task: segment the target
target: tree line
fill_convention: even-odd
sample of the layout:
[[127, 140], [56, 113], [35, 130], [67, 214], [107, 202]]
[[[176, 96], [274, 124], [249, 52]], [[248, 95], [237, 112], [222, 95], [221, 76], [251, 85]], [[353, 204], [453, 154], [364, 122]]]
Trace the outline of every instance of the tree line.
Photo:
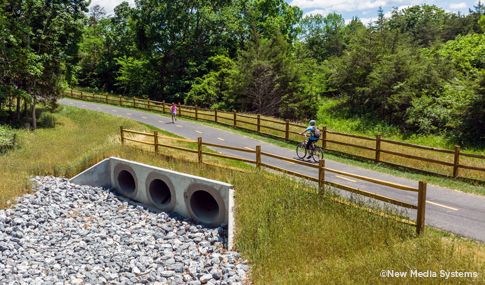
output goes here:
[[[93, 90], [170, 102], [177, 102], [227, 110], [237, 109], [243, 111], [284, 117], [296, 120], [314, 117], [322, 97], [339, 97], [339, 108], [349, 116], [374, 117], [400, 127], [404, 131], [427, 134], [444, 132], [455, 138], [485, 141], [485, 98], [484, 7], [481, 2], [471, 8], [467, 14], [450, 13], [434, 5], [417, 5], [400, 10], [394, 9], [388, 18], [379, 8], [377, 20], [365, 26], [357, 17], [347, 22], [338, 14], [303, 16], [302, 10], [281, 0], [213, 0], [135, 1], [135, 8], [123, 1], [109, 16], [98, 4], [87, 11], [88, 1], [67, 1], [11, 0], [0, 8], [0, 32], [3, 40], [0, 49], [0, 112], [0, 118], [20, 119], [22, 113], [35, 121], [35, 103], [40, 99], [56, 98], [66, 86], [89, 88]], [[8, 106], [16, 106], [16, 110], [10, 110]]]
[[[0, 120], [7, 118], [19, 121], [24, 117], [30, 117], [32, 121], [32, 127], [36, 129], [36, 117], [35, 108], [39, 100], [43, 102], [54, 102], [61, 92], [74, 77], [77, 64], [76, 58], [83, 35], [85, 14], [88, 10], [88, 2], [81, 0], [57, 0], [53, 1], [41, 0], [30, 0], [24, 1], [14, 0], [0, 1]], [[15, 104], [15, 110], [11, 109]]]

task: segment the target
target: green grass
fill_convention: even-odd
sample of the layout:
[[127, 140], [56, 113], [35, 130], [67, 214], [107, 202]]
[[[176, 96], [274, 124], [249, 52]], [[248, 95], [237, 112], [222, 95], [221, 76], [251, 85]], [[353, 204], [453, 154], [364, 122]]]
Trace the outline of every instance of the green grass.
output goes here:
[[[131, 120], [104, 113], [65, 106], [54, 112], [55, 126], [38, 129], [34, 132], [19, 131], [19, 147], [0, 157], [0, 185], [1, 208], [8, 206], [6, 200], [23, 194], [28, 188], [28, 179], [30, 175], [52, 174], [70, 177], [109, 156], [115, 156], [173, 170], [227, 182], [235, 185], [236, 205], [236, 248], [249, 260], [253, 284], [426, 284], [440, 284], [444, 282], [454, 284], [485, 284], [485, 246], [481, 243], [464, 239], [427, 227], [425, 233], [417, 238], [413, 227], [331, 200], [332, 194], [329, 190], [325, 195], [317, 195], [312, 187], [284, 176], [258, 171], [249, 166], [245, 172], [235, 171], [230, 167], [241, 167], [245, 165], [216, 159], [212, 162], [222, 165], [200, 164], [185, 153], [164, 148], [157, 154], [119, 144], [119, 124], [127, 128], [147, 132], [155, 129]], [[454, 278], [450, 280], [423, 278], [391, 279], [379, 277], [380, 270], [410, 271], [415, 269], [421, 271], [468, 271], [481, 273], [478, 278]], [[176, 144], [188, 147], [186, 143]], [[167, 135], [175, 136], [166, 132], [161, 132]]]

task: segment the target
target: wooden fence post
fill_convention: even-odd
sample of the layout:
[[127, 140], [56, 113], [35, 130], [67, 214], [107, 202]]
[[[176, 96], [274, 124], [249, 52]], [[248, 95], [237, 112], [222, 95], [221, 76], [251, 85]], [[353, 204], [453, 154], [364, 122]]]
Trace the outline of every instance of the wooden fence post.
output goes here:
[[150, 112], [150, 101], [149, 97], [147, 102], [149, 102], [147, 104], [149, 105], [147, 107]]
[[158, 131], [154, 131], [154, 139], [155, 153], [158, 153]]
[[179, 114], [180, 118], [182, 116], [181, 109], [181, 105], [179, 101], [178, 106]]
[[162, 104], [163, 109], [162, 113], [165, 113], [165, 102], [163, 99]]
[[71, 89], [71, 99], [73, 96], [73, 89]]
[[203, 159], [202, 158], [202, 137], [198, 137], [198, 162], [201, 163], [202, 163]]
[[132, 107], [136, 108], [136, 99], [137, 98], [133, 97], [133, 104], [134, 106]]
[[83, 91], [81, 91], [81, 100], [83, 100]]
[[256, 148], [256, 166], [259, 171], [261, 168], [261, 146], [257, 145]]
[[286, 127], [285, 136], [285, 140], [288, 141], [289, 139], [289, 119], [286, 119]]
[[121, 94], [119, 98], [120, 104], [121, 107], [122, 105], [122, 98]]
[[453, 176], [455, 179], [458, 175], [459, 164], [460, 146], [455, 146], [454, 162], [453, 171]]
[[105, 98], [106, 104], [108, 104], [108, 93], [106, 93]]
[[237, 125], [237, 120], [236, 122], [237, 118], [237, 115], [236, 110], [233, 110], [234, 114], [234, 127], [238, 126]]
[[218, 121], [217, 112], [217, 108], [214, 108], [215, 116], [214, 115], [215, 121], [216, 124]]
[[426, 198], [426, 191], [427, 185], [426, 181], [419, 181], [418, 203], [417, 216], [416, 231], [418, 235], [424, 232], [425, 218]]
[[92, 95], [93, 99], [93, 102], [95, 102], [95, 95], [94, 91]]
[[198, 120], [198, 108], [196, 104], [195, 107], [195, 120]]
[[380, 157], [381, 141], [381, 134], [377, 134], [376, 137], [376, 148], [375, 152], [376, 150], [375, 157], [375, 163], [378, 163], [380, 161]]
[[325, 161], [326, 160], [322, 159], [320, 160], [319, 161], [319, 194], [323, 194], [324, 189], [325, 173], [325, 169], [324, 171], [325, 165]]
[[124, 144], [124, 135], [123, 126], [120, 126], [121, 139], [121, 143]]
[[260, 114], [258, 114], [257, 117], [257, 132], [260, 132], [260, 124], [261, 126], [260, 121]]
[[325, 151], [327, 148], [327, 143], [326, 145], [327, 135], [327, 126], [323, 126], [322, 129], [322, 147]]

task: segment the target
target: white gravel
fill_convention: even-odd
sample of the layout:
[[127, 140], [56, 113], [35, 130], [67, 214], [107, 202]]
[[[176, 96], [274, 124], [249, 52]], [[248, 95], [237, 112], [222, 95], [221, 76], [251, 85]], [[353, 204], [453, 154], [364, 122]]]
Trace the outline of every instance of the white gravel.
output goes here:
[[247, 274], [249, 267], [239, 253], [227, 251], [223, 248], [225, 239], [225, 230], [221, 228], [211, 229], [196, 224], [175, 214], [157, 213], [119, 196], [112, 190], [72, 184], [64, 178], [38, 176], [32, 179], [38, 186], [34, 188], [35, 194], [21, 197], [18, 204], [6, 210], [0, 210], [0, 284], [171, 284], [239, 284], [248, 283]]

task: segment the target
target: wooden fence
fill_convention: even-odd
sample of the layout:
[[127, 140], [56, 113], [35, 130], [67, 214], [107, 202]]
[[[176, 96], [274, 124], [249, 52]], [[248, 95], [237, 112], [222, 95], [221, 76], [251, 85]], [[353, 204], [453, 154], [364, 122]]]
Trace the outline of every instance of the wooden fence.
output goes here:
[[[197, 153], [198, 162], [202, 164], [204, 155], [214, 156], [229, 159], [255, 164], [258, 170], [264, 167], [319, 183], [319, 192], [324, 191], [324, 185], [326, 185], [337, 188], [357, 194], [410, 209], [417, 210], [417, 218], [416, 223], [405, 220], [401, 221], [415, 226], [417, 234], [424, 232], [424, 228], [426, 201], [426, 195], [427, 183], [424, 181], [419, 181], [417, 188], [371, 178], [336, 170], [325, 167], [325, 160], [320, 160], [318, 165], [268, 153], [262, 151], [260, 146], [256, 146], [255, 150], [234, 147], [204, 142], [200, 136], [197, 141], [159, 135], [157, 131], [151, 133], [147, 133], [124, 129], [122, 125], [120, 128], [122, 145], [128, 141], [154, 146], [155, 153], [159, 153], [159, 147], [165, 147], [193, 153]], [[391, 198], [380, 195], [337, 183], [325, 181], [325, 173], [326, 171], [393, 188], [406, 191], [414, 192], [418, 192], [418, 206]], [[318, 170], [318, 178], [285, 169], [268, 164], [262, 163], [261, 156], [265, 156], [313, 168]], [[203, 151], [203, 146], [215, 147], [256, 154], [254, 160], [215, 153]], [[163, 138], [177, 141], [193, 143], [197, 143], [197, 149], [192, 149], [159, 143], [159, 138]], [[142, 135], [153, 138], [152, 142], [132, 138], [125, 136], [125, 132], [138, 135]]]
[[[450, 177], [460, 177], [485, 180], [485, 155], [469, 154], [460, 151], [460, 146], [455, 146], [455, 151], [383, 139], [379, 133], [375, 138], [330, 131], [323, 125], [321, 141], [324, 150], [343, 154], [371, 161], [410, 169]], [[307, 126], [290, 122], [288, 119], [281, 121], [264, 118], [260, 115], [239, 114], [236, 110], [232, 112], [225, 112], [215, 109], [209, 109], [183, 105], [179, 103], [177, 107], [178, 116], [182, 116], [198, 120], [214, 122], [220, 124], [256, 132], [288, 141], [302, 142], [300, 134]], [[164, 113], [170, 113], [170, 105], [164, 102], [118, 96], [95, 94], [72, 90], [66, 92], [66, 96], [84, 100], [137, 108]], [[459, 176], [459, 169], [474, 171], [479, 173], [464, 173]], [[466, 166], [461, 161], [469, 162]]]

